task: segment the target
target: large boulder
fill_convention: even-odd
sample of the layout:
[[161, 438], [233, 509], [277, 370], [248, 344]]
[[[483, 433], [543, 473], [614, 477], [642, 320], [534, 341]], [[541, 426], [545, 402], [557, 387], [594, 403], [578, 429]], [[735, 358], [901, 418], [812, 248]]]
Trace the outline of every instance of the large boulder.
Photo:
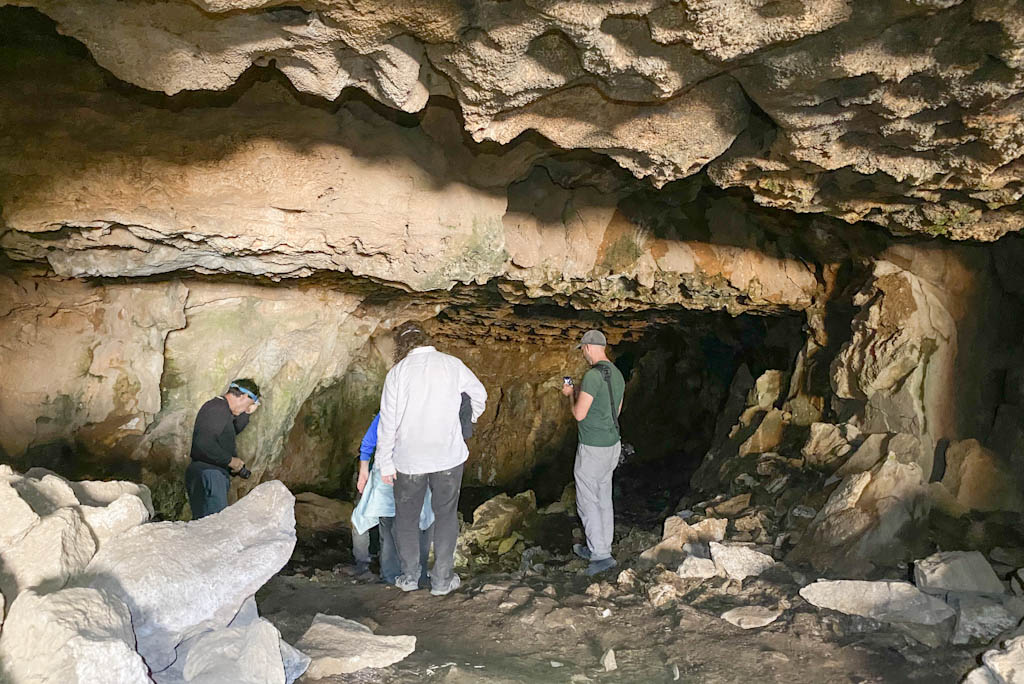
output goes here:
[[947, 592], [993, 594], [999, 595], [1005, 593], [1005, 588], [985, 557], [979, 551], [952, 551], [950, 552], [938, 552], [918, 561], [914, 565], [914, 583], [920, 590], [933, 594], [943, 594]]
[[134, 495], [142, 501], [151, 518], [154, 514], [151, 492], [146, 485], [127, 481], [87, 481], [69, 482], [71, 488], [82, 505], [91, 506], [106, 506], [113, 503], [126, 494]]
[[942, 600], [922, 592], [908, 582], [887, 580], [883, 581], [834, 580], [815, 582], [802, 588], [799, 593], [806, 601], [818, 607], [889, 623], [901, 628], [924, 643], [935, 646], [945, 642], [951, 635], [956, 615], [953, 609]]
[[376, 636], [367, 626], [341, 617], [317, 614], [308, 630], [296, 644], [296, 648], [312, 658], [306, 677], [316, 679], [354, 672], [366, 668], [382, 668], [400, 661], [415, 651], [416, 636]]
[[151, 515], [151, 508], [140, 497], [130, 493], [124, 493], [108, 505], [100, 506], [81, 506], [80, 511], [86, 523], [94, 536], [98, 549], [109, 541], [130, 529], [148, 521]]
[[924, 447], [918, 454], [918, 465], [926, 477], [931, 474], [935, 444], [943, 437], [956, 433], [955, 413], [950, 391], [958, 348], [958, 331], [950, 309], [949, 292], [897, 264], [905, 261], [898, 252], [887, 255], [892, 259], [875, 261], [873, 279], [855, 298], [855, 304], [863, 307], [852, 323], [853, 334], [833, 362], [831, 371], [833, 388], [840, 399], [855, 400], [849, 404], [857, 410], [851, 421], [865, 433], [905, 433], [919, 437]]
[[41, 596], [33, 591], [22, 592], [12, 604], [0, 635], [0, 664], [3, 681], [16, 683], [49, 684], [94, 684], [100, 682], [123, 684], [147, 684], [151, 683], [146, 665], [136, 651], [131, 616], [123, 601], [105, 591], [77, 586]]
[[505, 539], [515, 530], [521, 527], [531, 513], [536, 512], [536, 499], [533, 491], [529, 490], [510, 497], [506, 494], [501, 494], [486, 501], [474, 510], [472, 525], [460, 535], [459, 545], [473, 545], [484, 549], [489, 543]]
[[183, 672], [184, 681], [190, 684], [220, 684], [224, 682], [235, 684], [285, 684], [286, 679], [280, 646], [280, 635], [277, 629], [265, 619], [257, 619], [244, 626], [226, 628], [205, 633], [196, 639], [186, 655]]
[[0, 552], [9, 547], [39, 520], [39, 516], [26, 501], [22, 498], [12, 482], [17, 476], [10, 476], [0, 477], [0, 510], [3, 516], [0, 522]]
[[175, 522], [155, 523], [137, 527], [107, 542], [74, 584], [78, 586], [91, 586], [118, 596], [130, 608], [140, 653], [154, 673], [160, 673], [176, 659], [175, 648], [184, 640], [207, 630], [223, 628], [235, 617], [243, 603], [287, 562], [295, 545], [293, 496], [281, 482], [273, 481], [261, 484], [235, 504], [217, 514], [187, 523]]
[[42, 518], [24, 533], [20, 539], [0, 553], [0, 589], [11, 603], [19, 593], [30, 588], [37, 588], [42, 592], [54, 591], [63, 587], [71, 577], [79, 573], [86, 567], [96, 550], [94, 536], [77, 508], [62, 508]]
[[81, 504], [68, 481], [61, 477], [44, 469], [31, 469], [24, 476], [13, 479], [12, 483], [19, 494], [32, 508], [37, 515], [44, 516], [50, 514], [61, 508], [76, 506]]
[[786, 559], [795, 562], [811, 562], [817, 569], [852, 575], [862, 575], [875, 566], [891, 566], [914, 557], [914, 550], [926, 539], [922, 529], [926, 525], [930, 504], [925, 478], [917, 459], [917, 440], [913, 438], [897, 440], [897, 435], [890, 440], [890, 450], [894, 441], [902, 445], [899, 452], [892, 450], [869, 471], [850, 474], [841, 481]]

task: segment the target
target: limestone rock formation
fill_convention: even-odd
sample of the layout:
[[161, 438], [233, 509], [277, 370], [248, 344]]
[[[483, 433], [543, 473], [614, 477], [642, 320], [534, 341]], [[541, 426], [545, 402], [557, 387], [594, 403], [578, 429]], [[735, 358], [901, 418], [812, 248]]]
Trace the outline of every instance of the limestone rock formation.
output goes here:
[[88, 8], [55, 0], [19, 0], [54, 19], [60, 31], [81, 41], [99, 64], [123, 80], [154, 91], [225, 90], [251, 66], [273, 64], [300, 91], [333, 101], [347, 88], [358, 88], [383, 104], [405, 112], [422, 111], [432, 94], [453, 98], [473, 139], [505, 142], [532, 130], [564, 147], [599, 150], [639, 177], [650, 177], [658, 184], [687, 176], [709, 164], [716, 184], [751, 188], [758, 202], [801, 212], [826, 212], [848, 221], [871, 220], [897, 231], [991, 239], [1020, 228], [1018, 126], [1022, 37], [1012, 3], [986, 0], [964, 3], [811, 3], [801, 0], [782, 11], [769, 11], [740, 2], [585, 4], [504, 3], [353, 6], [326, 0], [295, 8], [248, 0], [108, 2]]
[[126, 605], [115, 596], [95, 588], [75, 587], [50, 593], [22, 592], [11, 605], [0, 636], [0, 669], [5, 681], [47, 684], [83, 684], [103, 681], [130, 684], [146, 684], [150, 682], [148, 668], [136, 651], [131, 616]]
[[140, 654], [154, 673], [159, 673], [175, 662], [175, 649], [187, 638], [205, 630], [227, 627], [245, 601], [288, 561], [295, 543], [294, 498], [279, 481], [261, 484], [240, 501], [219, 514], [188, 523], [155, 523], [133, 529], [105, 544], [74, 584], [102, 589], [123, 600], [131, 611]]

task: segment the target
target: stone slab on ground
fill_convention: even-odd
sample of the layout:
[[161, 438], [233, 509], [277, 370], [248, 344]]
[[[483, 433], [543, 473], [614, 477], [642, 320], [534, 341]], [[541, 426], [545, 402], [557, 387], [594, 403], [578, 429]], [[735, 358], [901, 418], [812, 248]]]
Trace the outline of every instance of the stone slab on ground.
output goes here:
[[403, 660], [415, 650], [416, 636], [378, 636], [362, 624], [337, 616], [317, 614], [311, 626], [296, 644], [296, 648], [310, 657], [311, 661], [306, 674], [306, 678], [317, 679], [354, 672], [366, 668], [382, 668]]
[[800, 590], [801, 597], [817, 607], [872, 619], [907, 628], [909, 634], [923, 643], [937, 647], [951, 636], [956, 614], [952, 608], [939, 598], [926, 594], [908, 582], [889, 580], [877, 581], [845, 580], [826, 580], [809, 584]]
[[938, 594], [949, 592], [969, 592], [987, 594], [1005, 594], [1005, 588], [984, 555], [977, 551], [951, 551], [935, 553], [914, 563], [914, 573], [915, 585], [924, 592]]
[[757, 606], [742, 606], [727, 611], [720, 615], [722, 619], [744, 629], [752, 629], [766, 626], [774, 622], [784, 612], [780, 609]]

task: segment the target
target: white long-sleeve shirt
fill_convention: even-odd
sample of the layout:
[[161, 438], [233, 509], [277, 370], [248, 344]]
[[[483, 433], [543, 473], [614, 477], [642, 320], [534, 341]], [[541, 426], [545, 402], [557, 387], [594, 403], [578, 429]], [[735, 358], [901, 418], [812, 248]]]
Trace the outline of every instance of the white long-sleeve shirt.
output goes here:
[[398, 471], [407, 474], [422, 474], [452, 469], [468, 459], [468, 449], [463, 438], [459, 413], [464, 392], [471, 398], [473, 423], [485, 409], [487, 393], [479, 379], [456, 357], [439, 352], [432, 345], [414, 349], [387, 373], [381, 398], [378, 437], [375, 456], [382, 476], [394, 475]]

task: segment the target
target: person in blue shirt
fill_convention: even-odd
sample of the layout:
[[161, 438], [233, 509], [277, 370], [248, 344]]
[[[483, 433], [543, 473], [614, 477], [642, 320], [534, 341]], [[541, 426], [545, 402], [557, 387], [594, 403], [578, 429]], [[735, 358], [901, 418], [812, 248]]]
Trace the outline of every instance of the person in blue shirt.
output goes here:
[[[357, 574], [368, 572], [370, 559], [369, 546], [369, 531], [374, 527], [378, 527], [380, 540], [380, 580], [391, 585], [401, 573], [401, 565], [394, 539], [394, 525], [395, 507], [393, 486], [383, 482], [376, 460], [371, 467], [371, 460], [376, 449], [379, 418], [377, 413], [365, 434], [360, 446], [360, 462], [357, 488], [361, 496], [351, 516], [353, 545]], [[432, 537], [433, 514], [429, 488], [420, 515], [420, 527], [421, 585], [427, 582], [427, 563]]]

